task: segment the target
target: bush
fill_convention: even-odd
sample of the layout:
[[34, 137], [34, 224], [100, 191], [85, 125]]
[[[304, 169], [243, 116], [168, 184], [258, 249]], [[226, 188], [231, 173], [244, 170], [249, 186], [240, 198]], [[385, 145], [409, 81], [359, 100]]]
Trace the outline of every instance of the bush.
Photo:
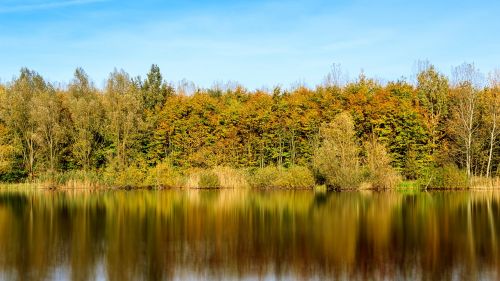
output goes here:
[[442, 167], [429, 167], [424, 170], [423, 177], [419, 181], [419, 185], [422, 187], [427, 188], [450, 189], [448, 188], [456, 189], [460, 189], [467, 188], [469, 185], [468, 179], [465, 171], [459, 169], [456, 165], [452, 164], [447, 164]]
[[311, 171], [307, 167], [294, 166], [287, 169], [285, 168], [280, 168], [269, 166], [270, 167], [261, 168], [254, 171], [249, 177], [249, 181], [252, 187], [261, 188], [288, 188], [292, 189], [297, 188], [312, 188], [315, 184], [314, 177]]
[[138, 163], [123, 167], [116, 161], [112, 161], [106, 168], [103, 173], [103, 180], [106, 184], [110, 186], [121, 187], [130, 187], [134, 188], [139, 187], [144, 187], [146, 178], [146, 169], [144, 166], [144, 164]]
[[289, 189], [298, 188], [310, 188], [314, 187], [315, 183], [314, 177], [311, 171], [305, 167], [298, 166], [294, 166], [287, 169], [283, 169], [279, 172], [278, 176], [273, 183], [274, 186], [284, 188], [291, 188]]
[[255, 170], [249, 175], [248, 180], [252, 187], [261, 188], [271, 187], [276, 178], [279, 172], [278, 168], [277, 168], [273, 166], [267, 166], [269, 167], [260, 168]]
[[135, 166], [129, 166], [124, 169], [124, 170], [117, 172], [117, 173], [114, 180], [113, 185], [120, 187], [134, 187], [132, 188], [140, 187], [144, 187], [145, 185], [145, 180], [146, 176], [144, 172], [139, 167]]
[[165, 161], [160, 163], [156, 166], [148, 170], [148, 174], [146, 180], [146, 185], [149, 186], [159, 187], [166, 188], [171, 188], [182, 187], [184, 183], [183, 177], [179, 171], [168, 161]]
[[469, 185], [468, 179], [467, 175], [465, 171], [461, 170], [455, 165], [447, 165], [443, 167], [443, 182], [445, 187], [452, 188], [463, 189], [468, 187]]
[[365, 144], [366, 156], [366, 161], [365, 165], [366, 173], [366, 181], [370, 183], [372, 188], [380, 189], [389, 188], [393, 188], [397, 186], [401, 180], [399, 175], [390, 164], [391, 160], [387, 153], [386, 148], [375, 140], [370, 141]]
[[198, 185], [199, 188], [219, 188], [220, 186], [220, 182], [219, 178], [215, 172], [211, 171], [203, 171], [200, 175]]

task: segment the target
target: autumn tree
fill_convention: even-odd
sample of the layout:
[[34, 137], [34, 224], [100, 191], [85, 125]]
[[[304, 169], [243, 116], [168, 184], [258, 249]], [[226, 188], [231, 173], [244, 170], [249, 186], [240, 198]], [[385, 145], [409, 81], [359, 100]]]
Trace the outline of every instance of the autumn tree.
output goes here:
[[62, 105], [60, 100], [57, 96], [55, 91], [49, 84], [47, 87], [32, 98], [32, 105], [30, 109], [30, 118], [34, 123], [36, 127], [35, 132], [36, 136], [36, 140], [41, 151], [43, 151], [48, 164], [48, 169], [50, 172], [54, 172], [57, 162], [57, 157], [63, 137], [65, 132], [62, 123], [63, 122], [61, 113], [62, 109]]
[[364, 148], [366, 152], [365, 163], [365, 168], [367, 172], [367, 181], [371, 183], [372, 187], [379, 189], [392, 188], [396, 186], [400, 179], [400, 177], [391, 165], [391, 159], [389, 155], [385, 146], [373, 138], [369, 141], [365, 143]]
[[[11, 157], [12, 153], [12, 145], [9, 144], [9, 135], [8, 128], [4, 125], [0, 114], [0, 175], [7, 173], [11, 169], [12, 163]], [[0, 84], [0, 103], [6, 102], [5, 97], [5, 88]]]
[[73, 79], [69, 86], [69, 90], [68, 107], [72, 122], [71, 136], [73, 141], [72, 149], [72, 153], [77, 163], [85, 170], [89, 170], [93, 166], [93, 158], [102, 140], [102, 133], [104, 118], [104, 109], [102, 105], [101, 99], [85, 71], [78, 67], [75, 71]]
[[336, 116], [331, 123], [323, 126], [320, 132], [322, 140], [321, 144], [314, 154], [313, 165], [316, 170], [326, 181], [328, 185], [338, 188], [355, 188], [359, 184], [360, 178], [359, 148], [356, 142], [354, 127], [354, 121], [349, 113], [343, 112]]
[[106, 122], [105, 131], [112, 144], [110, 152], [113, 160], [117, 161], [118, 167], [123, 168], [129, 164], [131, 155], [130, 149], [134, 146], [141, 120], [141, 99], [138, 85], [134, 83], [128, 74], [122, 70], [120, 71], [115, 70], [110, 75], [107, 81], [103, 104], [106, 111]]
[[477, 68], [472, 64], [465, 63], [453, 69], [454, 95], [453, 95], [455, 103], [453, 121], [453, 131], [459, 142], [459, 145], [463, 150], [465, 157], [465, 164], [467, 176], [470, 178], [472, 175], [473, 151], [473, 143], [475, 141], [475, 134], [478, 128], [478, 113], [479, 115], [478, 105], [480, 92], [479, 88], [480, 78], [480, 74]]
[[35, 165], [40, 153], [40, 137], [38, 133], [37, 121], [32, 114], [35, 103], [35, 97], [50, 91], [50, 87], [38, 73], [26, 68], [21, 69], [19, 77], [13, 81], [11, 85], [7, 88], [4, 100], [1, 104], [2, 119], [5, 123], [12, 133], [12, 143], [17, 143], [21, 152], [25, 169], [31, 179], [34, 177]]
[[451, 82], [431, 65], [425, 64], [416, 77], [416, 84], [410, 84], [404, 79], [382, 83], [361, 74], [357, 80], [344, 85], [340, 68], [335, 64], [325, 82], [313, 89], [303, 86], [288, 89], [276, 88], [250, 91], [236, 84], [216, 84], [213, 88], [179, 87], [176, 92], [164, 79], [158, 66], [153, 65], [145, 79], [131, 77], [124, 71], [112, 71], [103, 89], [98, 89], [81, 68], [77, 69], [68, 87], [54, 87], [34, 71], [22, 69], [19, 77], [4, 85], [0, 84], [0, 180], [6, 180], [28, 176], [32, 178], [45, 172], [75, 169], [103, 171], [107, 174], [119, 174], [123, 184], [133, 177], [136, 182], [145, 178], [143, 174], [155, 166], [169, 163], [173, 168], [209, 168], [220, 165], [237, 167], [296, 166], [312, 166], [328, 185], [341, 188], [357, 187], [363, 179], [379, 186], [387, 186], [381, 179], [392, 168], [407, 179], [416, 180], [449, 165], [464, 168], [470, 177], [478, 174], [490, 176], [500, 167], [498, 118], [499, 114], [498, 74], [492, 74], [488, 88], [480, 85], [480, 75], [474, 65], [464, 64], [454, 69]]
[[[16, 149], [15, 144], [11, 142], [9, 130], [4, 124], [0, 123], [0, 179], [4, 180], [5, 178], [1, 175], [6, 175], [10, 173], [14, 169], [15, 161], [15, 155]], [[2, 101], [1, 96], [0, 101]]]
[[444, 121], [448, 115], [449, 97], [449, 90], [448, 79], [443, 75], [436, 71], [433, 65], [429, 65], [421, 71], [417, 76], [417, 93], [419, 102], [422, 107], [426, 109], [425, 113], [430, 137], [431, 153], [433, 154], [438, 147], [438, 142], [443, 138], [444, 130], [443, 131]]
[[500, 70], [498, 69], [490, 75], [490, 88], [486, 91], [484, 101], [488, 123], [489, 129], [488, 159], [487, 161], [486, 176], [489, 177], [491, 172], [494, 149], [499, 134], [500, 110]]

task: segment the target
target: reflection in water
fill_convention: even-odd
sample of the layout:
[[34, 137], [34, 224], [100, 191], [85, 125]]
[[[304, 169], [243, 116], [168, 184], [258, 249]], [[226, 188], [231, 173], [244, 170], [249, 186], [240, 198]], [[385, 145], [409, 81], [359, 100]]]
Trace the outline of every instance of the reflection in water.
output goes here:
[[90, 280], [232, 279], [241, 278], [268, 279], [401, 279], [435, 280], [486, 279], [498, 280], [500, 271], [499, 255], [500, 193], [488, 192], [448, 192], [405, 194], [397, 193], [338, 193], [318, 194], [308, 191], [275, 191], [261, 192], [244, 190], [201, 191], [145, 191], [69, 192], [34, 191], [16, 192], [5, 190], [0, 192], [0, 279], [15, 280], [38, 280], [57, 279]]

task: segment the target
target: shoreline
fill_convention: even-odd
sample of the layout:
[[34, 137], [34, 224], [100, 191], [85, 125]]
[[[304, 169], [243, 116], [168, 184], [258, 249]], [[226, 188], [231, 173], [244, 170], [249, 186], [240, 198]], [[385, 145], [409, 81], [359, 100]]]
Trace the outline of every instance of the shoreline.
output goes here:
[[171, 190], [186, 191], [192, 190], [197, 191], [212, 191], [231, 190], [264, 191], [311, 191], [317, 193], [339, 193], [362, 192], [384, 193], [395, 192], [442, 192], [460, 192], [483, 191], [500, 191], [500, 186], [496, 185], [484, 186], [479, 186], [463, 188], [441, 188], [407, 187], [385, 188], [364, 187], [358, 188], [332, 188], [321, 185], [317, 185], [313, 187], [292, 188], [284, 187], [251, 187], [247, 186], [241, 187], [167, 187], [139, 186], [135, 187], [131, 186], [106, 186], [104, 185], [92, 187], [83, 187], [62, 185], [54, 186], [50, 186], [44, 183], [1, 183], [0, 190], [24, 190], [65, 191], [77, 190], [82, 191], [163, 191]]

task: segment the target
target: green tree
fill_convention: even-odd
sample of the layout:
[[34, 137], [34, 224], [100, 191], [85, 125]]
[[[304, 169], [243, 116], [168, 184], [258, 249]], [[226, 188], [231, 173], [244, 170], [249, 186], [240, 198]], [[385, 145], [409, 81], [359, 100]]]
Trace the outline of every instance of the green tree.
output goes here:
[[48, 163], [48, 169], [51, 173], [55, 171], [58, 160], [57, 158], [60, 151], [60, 146], [64, 137], [64, 131], [62, 123], [62, 105], [60, 100], [57, 96], [55, 91], [52, 87], [48, 85], [45, 90], [40, 92], [32, 98], [32, 105], [30, 111], [30, 118], [34, 123], [36, 127], [35, 132], [38, 146], [43, 153]]
[[160, 112], [165, 105], [167, 98], [174, 96], [174, 91], [172, 87], [163, 81], [162, 75], [158, 66], [153, 64], [146, 78], [142, 84], [141, 87], [143, 114], [144, 121], [140, 130], [142, 135], [141, 138], [141, 148], [143, 155], [145, 155], [147, 162], [151, 165], [158, 163], [166, 156], [165, 150], [163, 146], [164, 142], [164, 136], [160, 134], [157, 134], [158, 131]]
[[39, 143], [38, 124], [32, 113], [35, 104], [34, 97], [51, 90], [49, 86], [39, 74], [26, 68], [21, 69], [19, 77], [13, 81], [11, 85], [7, 88], [4, 101], [1, 105], [2, 119], [11, 131], [12, 135], [12, 143], [19, 144], [19, 151], [21, 151], [24, 167], [30, 178], [33, 179], [35, 171], [35, 166], [39, 156], [40, 150]]
[[124, 169], [130, 162], [132, 155], [131, 150], [135, 147], [138, 130], [141, 122], [141, 107], [140, 92], [138, 87], [126, 72], [116, 70], [110, 74], [106, 87], [103, 104], [106, 111], [106, 122], [105, 131], [112, 144], [110, 154], [112, 160], [116, 160], [118, 165], [119, 169]]
[[173, 93], [173, 89], [169, 85], [164, 82], [160, 69], [157, 65], [153, 64], [150, 70], [147, 75], [147, 77], [142, 85], [141, 93], [142, 92], [143, 105], [146, 110], [153, 111], [159, 111], [164, 104], [168, 96], [171, 96]]
[[69, 86], [69, 90], [68, 107], [72, 122], [72, 126], [71, 135], [73, 143], [72, 148], [72, 153], [80, 167], [85, 170], [89, 170], [94, 166], [93, 161], [96, 151], [101, 144], [103, 138], [101, 138], [104, 120], [104, 109], [102, 105], [101, 99], [92, 83], [83, 69], [76, 68], [73, 79]]
[[431, 149], [431, 154], [438, 148], [438, 143], [443, 137], [444, 133], [443, 126], [448, 114], [449, 98], [449, 90], [448, 79], [443, 75], [436, 71], [433, 65], [430, 65], [420, 72], [417, 77], [418, 84], [417, 85], [417, 93], [420, 104], [426, 109], [425, 113], [430, 137]]

